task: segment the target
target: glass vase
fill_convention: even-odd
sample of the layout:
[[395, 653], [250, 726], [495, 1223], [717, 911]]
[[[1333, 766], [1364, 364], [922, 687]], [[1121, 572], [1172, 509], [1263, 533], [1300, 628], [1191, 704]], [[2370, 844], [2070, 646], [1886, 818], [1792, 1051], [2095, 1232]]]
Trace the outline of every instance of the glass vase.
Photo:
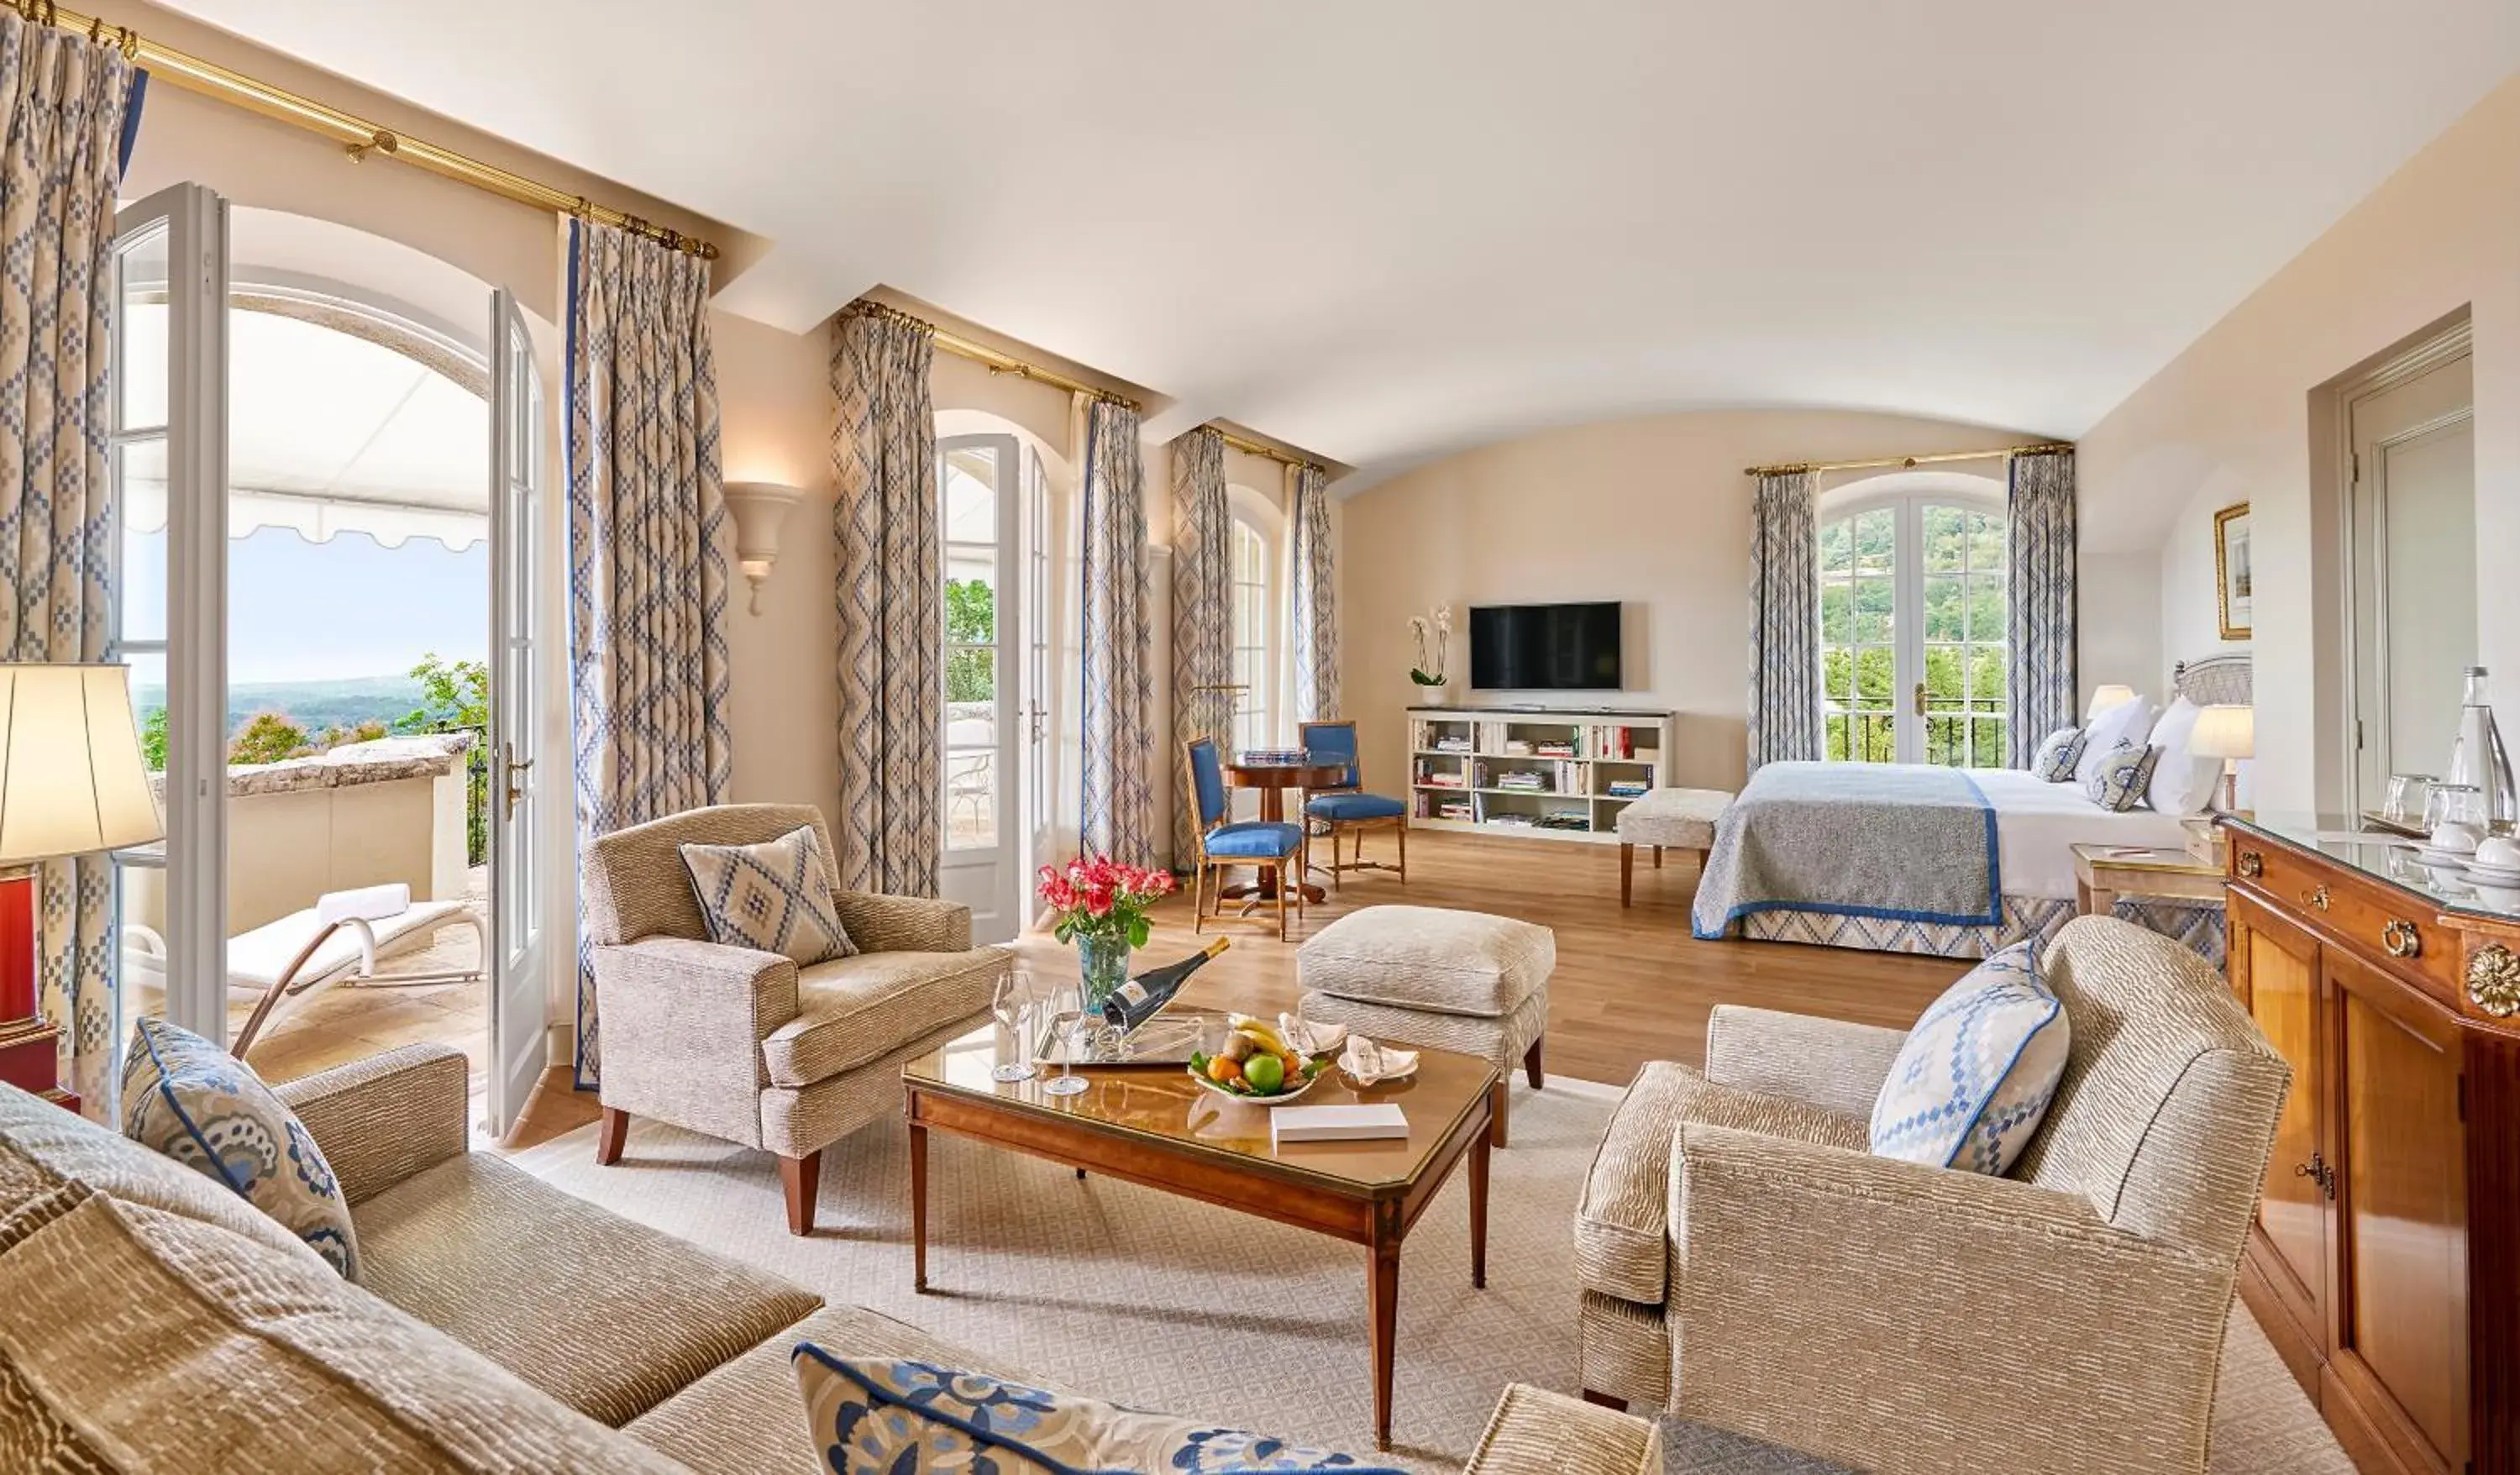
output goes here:
[[1100, 1018], [1105, 1002], [1115, 995], [1128, 980], [1131, 949], [1126, 939], [1080, 935], [1075, 940], [1079, 960], [1084, 1009]]

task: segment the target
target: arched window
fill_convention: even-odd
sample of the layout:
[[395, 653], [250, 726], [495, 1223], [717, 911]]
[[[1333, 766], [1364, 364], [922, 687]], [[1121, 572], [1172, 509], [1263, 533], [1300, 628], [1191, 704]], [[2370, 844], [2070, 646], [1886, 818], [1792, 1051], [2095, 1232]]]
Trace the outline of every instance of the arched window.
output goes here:
[[1233, 731], [1234, 745], [1238, 749], [1270, 746], [1275, 737], [1276, 657], [1278, 625], [1273, 540], [1252, 516], [1238, 507], [1232, 521], [1233, 681], [1243, 689], [1238, 694]]
[[1820, 545], [1825, 754], [1831, 760], [1926, 763], [1967, 768], [1998, 768], [2006, 763], [2005, 521], [2000, 484], [1983, 478], [1898, 474], [1842, 487], [1822, 499]]

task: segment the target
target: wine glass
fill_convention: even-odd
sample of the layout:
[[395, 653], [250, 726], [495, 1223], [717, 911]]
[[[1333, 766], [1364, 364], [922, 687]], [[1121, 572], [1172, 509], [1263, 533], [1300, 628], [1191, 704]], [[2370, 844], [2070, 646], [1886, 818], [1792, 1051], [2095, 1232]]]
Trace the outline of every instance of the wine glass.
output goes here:
[[1035, 990], [1028, 971], [1012, 966], [1000, 975], [993, 990], [991, 1011], [1003, 1031], [1012, 1038], [1016, 1053], [1012, 1061], [995, 1066], [991, 1076], [999, 1083], [1015, 1083], [1033, 1079], [1037, 1073], [1030, 1060], [1034, 1045], [1028, 1027], [1033, 1020], [1036, 1003]]
[[1074, 991], [1061, 991], [1056, 998], [1055, 1031], [1060, 1044], [1061, 1074], [1044, 1084], [1043, 1091], [1052, 1096], [1067, 1096], [1085, 1092], [1089, 1083], [1075, 1074], [1076, 1060], [1092, 1044], [1102, 1022], [1100, 1016], [1085, 1009], [1082, 988]]

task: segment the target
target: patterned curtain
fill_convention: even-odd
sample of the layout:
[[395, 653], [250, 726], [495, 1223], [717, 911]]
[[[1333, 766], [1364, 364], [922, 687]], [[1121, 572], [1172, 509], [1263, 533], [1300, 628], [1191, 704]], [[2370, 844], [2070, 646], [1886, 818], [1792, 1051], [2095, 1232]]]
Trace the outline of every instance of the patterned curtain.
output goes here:
[[1294, 695], [1297, 721], [1330, 720], [1340, 716], [1340, 680], [1334, 558], [1326, 472], [1318, 466], [1305, 464], [1288, 469]]
[[[580, 857], [592, 836], [723, 800], [732, 768], [725, 715], [730, 667], [723, 627], [729, 573], [720, 463], [719, 412], [707, 313], [708, 267], [701, 259], [629, 232], [581, 220], [571, 222], [568, 277], [565, 442], [570, 567], [570, 655], [576, 832]], [[596, 1082], [600, 1062], [599, 1011], [583, 935], [578, 939], [577, 1077], [581, 1087]]]
[[862, 310], [842, 315], [834, 327], [831, 372], [838, 416], [832, 441], [836, 501], [839, 718], [839, 806], [833, 819], [839, 885], [849, 889], [932, 898], [938, 886], [941, 702], [941, 566], [935, 434], [929, 383], [933, 329], [894, 313]]
[[1754, 495], [1750, 573], [1748, 765], [1751, 772], [1772, 761], [1820, 759], [1823, 754], [1816, 499], [1817, 477], [1807, 470], [1760, 475]]
[[[1186, 792], [1187, 760], [1182, 746], [1202, 737], [1214, 740], [1222, 751], [1230, 747], [1235, 693], [1218, 689], [1233, 682], [1232, 523], [1225, 475], [1225, 444], [1219, 432], [1202, 426], [1175, 440], [1171, 446], [1174, 508], [1172, 672], [1173, 750], [1168, 766], [1176, 795]], [[1188, 871], [1194, 860], [1194, 815], [1186, 801], [1176, 802], [1173, 846], [1175, 869]]]
[[[0, 574], [10, 585], [0, 603], [0, 649], [13, 662], [76, 662], [108, 659], [110, 541], [118, 531], [106, 454], [113, 296], [112, 236], [123, 129], [134, 72], [119, 49], [47, 26], [30, 26], [14, 11], [0, 12], [0, 230], [8, 270], [0, 273]], [[43, 864], [38, 889], [37, 957], [42, 1017], [61, 1027], [61, 1077], [93, 1115], [111, 1112], [116, 1025], [112, 862], [96, 856]]]
[[1153, 864], [1157, 843], [1152, 824], [1150, 633], [1139, 411], [1102, 398], [1081, 397], [1084, 425], [1081, 577], [1083, 655], [1081, 833], [1084, 849], [1137, 866]]
[[2009, 767], [2025, 769], [2046, 734], [2077, 723], [2076, 456], [2068, 450], [2010, 457], [2007, 501], [2007, 742]]

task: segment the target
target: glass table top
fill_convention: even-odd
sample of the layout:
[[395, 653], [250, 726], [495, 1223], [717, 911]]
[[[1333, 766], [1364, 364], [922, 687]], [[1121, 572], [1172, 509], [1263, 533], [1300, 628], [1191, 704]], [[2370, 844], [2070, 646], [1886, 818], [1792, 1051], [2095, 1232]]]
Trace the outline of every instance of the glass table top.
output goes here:
[[2253, 815], [2226, 817], [2236, 835], [2253, 832], [2317, 853], [2384, 883], [2428, 900], [2444, 910], [2520, 921], [2520, 886], [2479, 876], [2462, 864], [2441, 864], [2426, 859], [2415, 839], [2374, 828], [2351, 816], [2261, 811]]
[[[1176, 1149], [1216, 1156], [1242, 1167], [1350, 1192], [1406, 1187], [1426, 1172], [1437, 1150], [1486, 1095], [1498, 1075], [1485, 1059], [1437, 1050], [1422, 1050], [1417, 1073], [1409, 1080], [1358, 1087], [1331, 1065], [1294, 1106], [1397, 1103], [1408, 1121], [1407, 1139], [1274, 1144], [1268, 1106], [1228, 1098], [1198, 1086], [1182, 1065], [1083, 1068], [1076, 1073], [1090, 1084], [1082, 1094], [1055, 1097], [1042, 1089], [1058, 1071], [1043, 1066], [1032, 1080], [1004, 1084], [992, 1078], [993, 1067], [1019, 1060], [1026, 1052], [1015, 1036], [991, 1022], [903, 1065], [904, 1082], [1048, 1118], [1064, 1118], [1120, 1136], [1150, 1140]], [[1222, 1012], [1176, 1008], [1158, 1017], [1199, 1019], [1210, 1030], [1210, 1048], [1222, 1042], [1229, 1025]]]

